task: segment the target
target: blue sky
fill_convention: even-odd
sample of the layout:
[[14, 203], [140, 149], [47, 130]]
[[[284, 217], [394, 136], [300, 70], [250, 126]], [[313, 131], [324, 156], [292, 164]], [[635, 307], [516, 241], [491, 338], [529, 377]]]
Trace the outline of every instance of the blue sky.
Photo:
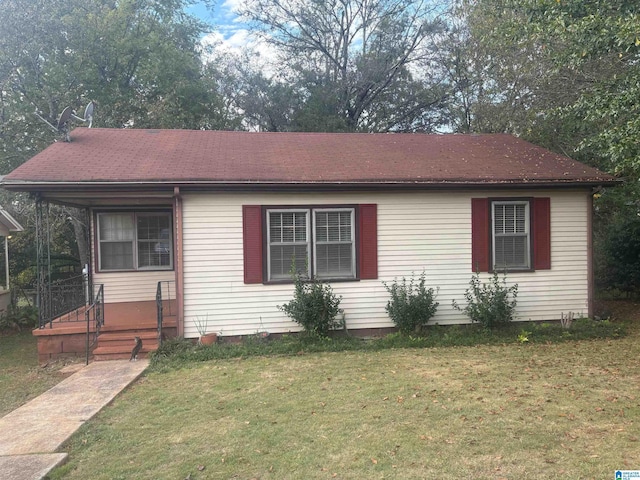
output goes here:
[[213, 10], [207, 9], [203, 2], [197, 2], [192, 6], [187, 8], [187, 12], [196, 16], [206, 22], [212, 24], [212, 32], [201, 40], [206, 44], [219, 44], [219, 50], [232, 52], [237, 54], [249, 49], [259, 54], [260, 58], [260, 68], [269, 72], [267, 64], [275, 60], [275, 51], [264, 42], [252, 37], [244, 24], [240, 22], [234, 11], [243, 0], [218, 0]]
[[236, 23], [236, 15], [232, 12], [238, 2], [235, 0], [225, 0], [216, 2], [212, 13], [211, 9], [208, 9], [203, 2], [196, 2], [191, 7], [187, 8], [187, 12], [213, 25], [217, 29], [227, 32], [234, 29], [243, 28]]

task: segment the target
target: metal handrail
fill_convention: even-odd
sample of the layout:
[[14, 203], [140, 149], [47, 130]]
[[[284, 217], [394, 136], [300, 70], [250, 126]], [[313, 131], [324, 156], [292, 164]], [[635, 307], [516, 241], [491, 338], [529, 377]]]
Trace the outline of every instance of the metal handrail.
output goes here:
[[[85, 311], [86, 327], [87, 325], [86, 334], [86, 364], [88, 365], [91, 348], [96, 344], [101, 328], [104, 324], [104, 285], [101, 284], [95, 297], [92, 304], [88, 306]], [[92, 319], [94, 326], [94, 335], [92, 340], [90, 340], [91, 332], [91, 323]]]
[[[171, 284], [175, 285], [175, 281], [159, 281], [157, 285], [156, 296], [157, 320], [157, 342], [159, 347], [162, 342], [162, 331], [163, 321], [165, 316], [173, 316], [174, 314], [171, 307], [171, 301], [172, 297], [171, 292]], [[169, 300], [166, 305], [169, 312], [165, 313], [165, 305], [163, 301], [163, 284], [166, 284], [166, 299]]]
[[41, 309], [43, 314], [48, 309], [48, 314], [40, 315], [39, 324], [39, 328], [43, 328], [48, 324], [52, 329], [53, 320], [58, 319], [62, 322], [77, 322], [83, 320], [80, 308], [86, 305], [85, 290], [85, 279], [84, 275], [78, 275], [67, 279], [54, 282], [49, 286], [48, 293], [49, 297], [46, 309]]

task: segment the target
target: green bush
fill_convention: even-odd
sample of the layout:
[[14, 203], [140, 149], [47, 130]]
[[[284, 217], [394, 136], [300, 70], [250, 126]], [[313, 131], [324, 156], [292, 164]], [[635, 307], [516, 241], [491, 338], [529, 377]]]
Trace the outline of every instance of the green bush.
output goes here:
[[330, 285], [325, 285], [315, 280], [307, 281], [299, 274], [294, 274], [294, 298], [288, 303], [277, 307], [283, 312], [303, 327], [306, 332], [314, 336], [326, 337], [331, 330], [343, 327], [342, 320], [338, 320], [337, 316], [341, 313], [340, 304], [342, 297], [338, 297], [334, 294]]
[[163, 341], [156, 351], [151, 352], [151, 358], [156, 360], [162, 357], [172, 357], [193, 350], [195, 344], [190, 340], [180, 337], [175, 337]]
[[385, 308], [389, 316], [402, 334], [420, 334], [427, 323], [435, 314], [439, 303], [435, 301], [436, 293], [433, 288], [426, 288], [425, 273], [423, 272], [417, 281], [412, 277], [409, 283], [404, 276], [399, 284], [396, 280], [390, 285], [385, 282], [383, 284], [391, 297]]
[[475, 273], [470, 280], [469, 285], [464, 296], [468, 304], [463, 308], [459, 306], [455, 300], [452, 301], [453, 308], [466, 314], [472, 321], [480, 324], [485, 328], [489, 330], [506, 325], [513, 320], [517, 300], [518, 284], [507, 287], [506, 282], [506, 274], [500, 282], [497, 272], [494, 272], [491, 282], [487, 283], [481, 283], [479, 273]]
[[24, 329], [32, 329], [38, 327], [38, 312], [37, 308], [30, 306], [23, 306], [9, 305], [5, 313], [0, 318], [0, 331], [21, 331]]

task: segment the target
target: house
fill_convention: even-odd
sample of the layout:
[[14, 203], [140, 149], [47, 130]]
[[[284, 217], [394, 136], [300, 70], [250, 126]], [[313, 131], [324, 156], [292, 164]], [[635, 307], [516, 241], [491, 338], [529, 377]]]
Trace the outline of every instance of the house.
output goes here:
[[4, 237], [4, 260], [5, 266], [4, 285], [0, 287], [0, 315], [4, 314], [11, 303], [11, 294], [9, 276], [9, 255], [8, 240], [13, 232], [18, 232], [23, 231], [23, 227], [7, 212], [4, 208], [0, 207], [0, 236]]
[[197, 324], [207, 318], [209, 330], [224, 337], [254, 334], [258, 331], [281, 333], [300, 329], [276, 307], [292, 299], [290, 272], [292, 259], [311, 276], [330, 283], [341, 298], [348, 330], [372, 331], [393, 326], [385, 311], [388, 295], [383, 283], [424, 272], [429, 286], [438, 287], [439, 308], [432, 322], [451, 325], [469, 320], [450, 306], [453, 299], [461, 302], [473, 272], [507, 271], [507, 282], [519, 284], [517, 320], [553, 320], [570, 311], [578, 315], [591, 315], [593, 295], [591, 239], [592, 195], [602, 187], [615, 184], [616, 178], [507, 134], [471, 135], [285, 133], [79, 128], [72, 132], [70, 141], [53, 144], [4, 178], [3, 188], [33, 193], [40, 202], [53, 202], [86, 208], [91, 222], [91, 278], [94, 285], [103, 285], [106, 327], [110, 324], [109, 306], [153, 303], [159, 281], [174, 286], [175, 333], [190, 338], [198, 337]]

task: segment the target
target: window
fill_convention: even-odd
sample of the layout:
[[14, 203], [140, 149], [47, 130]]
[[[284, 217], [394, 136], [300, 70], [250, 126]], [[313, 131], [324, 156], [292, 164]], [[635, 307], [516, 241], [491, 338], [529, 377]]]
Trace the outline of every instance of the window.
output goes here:
[[[471, 233], [472, 238], [471, 267], [473, 272], [489, 272], [495, 269], [506, 269], [535, 271], [551, 269], [551, 223], [552, 203], [549, 197], [489, 199], [489, 198], [471, 198]], [[498, 241], [498, 248], [502, 248], [502, 253], [498, 252], [497, 258], [494, 240], [501, 236], [505, 238]], [[518, 236], [524, 237], [525, 233], [528, 239], [518, 248]], [[496, 222], [498, 232], [503, 225], [501, 234], [496, 235]], [[509, 256], [509, 247], [516, 255]], [[498, 215], [496, 215], [494, 205], [498, 207]], [[524, 205], [524, 213], [521, 208], [516, 205]], [[497, 218], [501, 212], [503, 216], [501, 220]], [[523, 259], [520, 263], [517, 258]], [[502, 209], [501, 205], [508, 207]]]
[[292, 265], [297, 273], [320, 279], [347, 279], [356, 277], [355, 258], [355, 210], [351, 208], [320, 208], [294, 209], [270, 209], [266, 210], [267, 228], [267, 271], [269, 280], [290, 280]]
[[527, 270], [531, 268], [530, 242], [530, 224], [529, 201], [493, 201], [491, 213], [492, 217], [492, 237], [493, 269], [498, 271], [505, 270]]
[[103, 271], [108, 270], [157, 270], [173, 268], [173, 246], [171, 216], [171, 212], [120, 212], [116, 213], [101, 213], [97, 215], [99, 259], [99, 269]]

